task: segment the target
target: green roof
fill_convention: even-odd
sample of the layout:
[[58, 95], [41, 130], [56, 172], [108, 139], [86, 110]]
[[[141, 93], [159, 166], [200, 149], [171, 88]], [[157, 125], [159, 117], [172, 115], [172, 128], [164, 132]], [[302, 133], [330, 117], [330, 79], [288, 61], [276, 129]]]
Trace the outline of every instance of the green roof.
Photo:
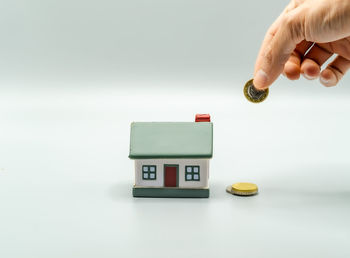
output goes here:
[[130, 145], [130, 149], [129, 158], [134, 159], [169, 158], [211, 158], [213, 149], [213, 124], [210, 122], [134, 122], [131, 124]]

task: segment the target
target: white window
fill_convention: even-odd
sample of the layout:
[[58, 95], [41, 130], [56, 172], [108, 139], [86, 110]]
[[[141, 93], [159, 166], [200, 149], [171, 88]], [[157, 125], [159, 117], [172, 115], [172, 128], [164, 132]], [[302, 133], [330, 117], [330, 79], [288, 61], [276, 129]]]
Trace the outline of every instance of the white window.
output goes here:
[[200, 167], [198, 166], [185, 166], [185, 180], [188, 181], [200, 181]]
[[156, 166], [154, 165], [143, 165], [142, 168], [142, 179], [147, 180], [156, 180]]

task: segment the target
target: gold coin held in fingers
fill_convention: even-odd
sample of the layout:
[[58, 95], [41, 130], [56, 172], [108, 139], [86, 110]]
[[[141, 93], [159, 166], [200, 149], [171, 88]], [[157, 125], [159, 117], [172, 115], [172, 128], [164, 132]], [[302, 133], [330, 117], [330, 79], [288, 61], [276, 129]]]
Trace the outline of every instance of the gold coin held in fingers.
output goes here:
[[259, 103], [265, 100], [267, 97], [269, 93], [269, 89], [260, 90], [256, 89], [253, 83], [253, 79], [251, 79], [245, 84], [244, 89], [244, 94], [248, 101], [255, 103]]

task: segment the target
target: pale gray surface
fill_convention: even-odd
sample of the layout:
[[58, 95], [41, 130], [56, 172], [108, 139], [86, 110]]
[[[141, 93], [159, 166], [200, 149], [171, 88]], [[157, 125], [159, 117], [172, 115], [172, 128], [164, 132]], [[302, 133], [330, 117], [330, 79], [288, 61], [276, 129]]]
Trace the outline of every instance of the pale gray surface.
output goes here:
[[[102, 87], [98, 89], [61, 89], [2, 90], [0, 97], [0, 258], [92, 257], [242, 257], [269, 257], [299, 258], [322, 257], [343, 258], [349, 256], [350, 222], [350, 201], [349, 120], [350, 104], [348, 95], [341, 95], [343, 88], [327, 89], [299, 82], [297, 88], [282, 86], [273, 88], [267, 101], [261, 104], [251, 104], [246, 101], [241, 90], [204, 90], [200, 93], [189, 89], [177, 89], [175, 84], [171, 90], [123, 90]], [[128, 159], [129, 126], [131, 121], [192, 121], [196, 112], [210, 112], [214, 123], [214, 155], [210, 171], [211, 199], [135, 199], [130, 196], [133, 179], [133, 161]], [[225, 192], [226, 186], [237, 181], [253, 181], [261, 188], [258, 196], [245, 198], [232, 196]], [[306, 87], [313, 87], [315, 94], [313, 98], [300, 92]], [[233, 82], [234, 87], [242, 89], [243, 85]]]

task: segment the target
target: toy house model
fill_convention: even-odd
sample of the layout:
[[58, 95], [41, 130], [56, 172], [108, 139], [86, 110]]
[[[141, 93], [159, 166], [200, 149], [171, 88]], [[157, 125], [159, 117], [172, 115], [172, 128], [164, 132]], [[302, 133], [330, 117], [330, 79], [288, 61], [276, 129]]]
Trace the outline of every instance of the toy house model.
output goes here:
[[196, 115], [196, 122], [133, 122], [131, 126], [129, 159], [135, 159], [135, 183], [133, 189], [133, 197], [194, 197], [205, 198], [209, 197], [209, 189], [208, 185], [209, 171], [209, 159], [212, 158], [213, 146], [213, 125], [210, 121], [210, 115]]

